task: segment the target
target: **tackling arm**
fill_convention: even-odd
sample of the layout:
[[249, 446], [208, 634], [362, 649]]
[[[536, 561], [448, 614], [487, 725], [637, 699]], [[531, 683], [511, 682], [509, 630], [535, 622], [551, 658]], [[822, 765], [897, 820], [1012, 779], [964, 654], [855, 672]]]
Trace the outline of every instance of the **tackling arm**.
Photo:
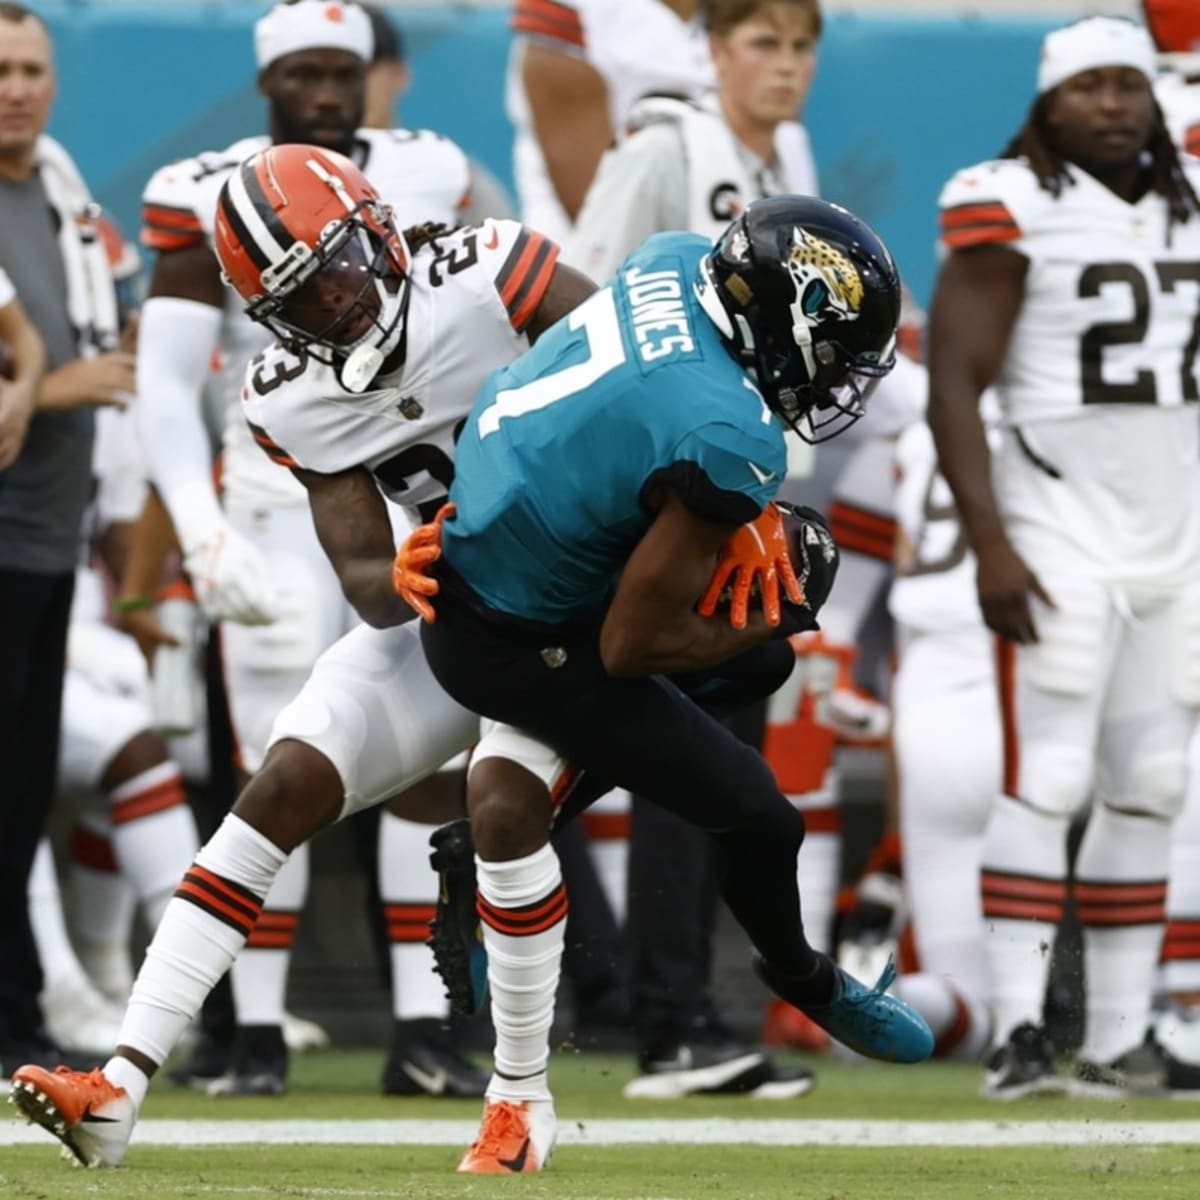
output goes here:
[[565, 265], [560, 260], [556, 265], [550, 281], [540, 303], [525, 329], [526, 335], [532, 345], [552, 325], [576, 307], [597, 290], [595, 283], [581, 272]]
[[293, 472], [307, 490], [317, 535], [339, 578], [344, 595], [365, 622], [377, 628], [387, 628], [411, 620], [417, 613], [399, 598], [392, 586], [393, 560], [396, 552], [386, 504], [368, 470], [358, 467], [331, 475], [293, 467]]

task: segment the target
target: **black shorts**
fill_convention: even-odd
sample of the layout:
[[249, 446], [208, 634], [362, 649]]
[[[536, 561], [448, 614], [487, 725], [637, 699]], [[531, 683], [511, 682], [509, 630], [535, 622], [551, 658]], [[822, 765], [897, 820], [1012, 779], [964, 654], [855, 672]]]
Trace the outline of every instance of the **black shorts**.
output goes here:
[[[571, 627], [529, 627], [492, 612], [457, 587], [443, 587], [437, 602], [438, 620], [421, 631], [427, 659], [439, 683], [465, 708], [516, 727], [548, 744], [573, 764], [643, 796], [712, 832], [732, 830], [786, 804], [766, 763], [679, 688], [665, 677], [617, 678], [608, 675], [599, 656], [599, 625]], [[733, 660], [715, 673], [726, 685], [738, 685], [740, 703], [758, 686], [777, 687], [791, 667], [791, 650], [785, 643], [772, 643], [748, 665]], [[689, 690], [712, 691], [698, 674], [687, 679]]]

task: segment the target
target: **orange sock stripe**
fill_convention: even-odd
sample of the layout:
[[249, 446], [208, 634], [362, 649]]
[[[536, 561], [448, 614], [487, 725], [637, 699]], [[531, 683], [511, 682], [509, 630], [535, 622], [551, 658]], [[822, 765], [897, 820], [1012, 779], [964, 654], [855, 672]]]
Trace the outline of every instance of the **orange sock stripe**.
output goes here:
[[1184, 142], [1187, 152], [1192, 155], [1200, 156], [1200, 124], [1196, 124], [1187, 129], [1184, 136]]
[[1164, 938], [1161, 956], [1162, 962], [1194, 960], [1200, 959], [1200, 921], [1184, 919], [1169, 919], [1164, 930]]
[[247, 949], [288, 951], [294, 947], [295, 939], [294, 933], [268, 931], [255, 928], [248, 936], [246, 944]]
[[387, 928], [387, 937], [389, 942], [395, 944], [425, 944], [430, 936], [431, 930], [428, 922], [407, 923], [403, 922], [389, 922]]
[[177, 898], [189, 902], [248, 938], [252, 932], [257, 914], [248, 917], [243, 906], [235, 906], [221, 899], [208, 888], [196, 882], [189, 871], [173, 895]]
[[833, 533], [834, 539], [840, 550], [855, 552], [871, 558], [890, 562], [893, 557], [894, 545], [892, 541], [857, 530], [844, 528], [834, 528]]
[[269, 928], [281, 930], [294, 929], [298, 927], [301, 917], [300, 911], [290, 910], [264, 909], [259, 916], [258, 923], [259, 928]]
[[993, 899], [985, 896], [983, 902], [983, 913], [986, 918], [1037, 921], [1057, 924], [1063, 917], [1063, 905], [1059, 904], [1017, 901], [998, 898]]
[[263, 901], [247, 888], [216, 874], [193, 862], [184, 878], [193, 878], [197, 884], [210, 887], [233, 903], [246, 906], [249, 912], [251, 909], [256, 920], [263, 909]]
[[118, 871], [111, 840], [77, 825], [72, 828], [68, 843], [68, 856], [72, 861], [95, 870], [113, 873]]
[[1073, 895], [1078, 902], [1097, 904], [1116, 904], [1165, 902], [1167, 891], [1167, 880], [1127, 882], [1092, 881], [1076, 881], [1073, 886]]
[[602, 812], [586, 811], [582, 817], [586, 834], [594, 841], [628, 841], [631, 829], [631, 814], [627, 812]]
[[546, 931], [565, 918], [568, 908], [566, 890], [561, 884], [550, 896], [533, 904], [514, 909], [504, 909], [491, 905], [481, 896], [477, 896], [477, 910], [482, 920], [498, 932], [512, 936], [529, 936]]
[[182, 777], [174, 776], [145, 791], [112, 803], [110, 811], [111, 818], [114, 824], [123, 824], [149, 816], [187, 802]]
[[1026, 900], [1041, 900], [1063, 904], [1069, 891], [1066, 880], [984, 870], [981, 875], [981, 886], [984, 894]]
[[436, 911], [436, 905], [425, 903], [416, 903], [402, 904], [385, 903], [383, 907], [384, 916], [387, 920], [414, 921], [428, 921], [434, 918]]
[[1107, 906], [1078, 905], [1077, 910], [1080, 920], [1085, 926], [1110, 928], [1149, 925], [1162, 925], [1165, 920], [1165, 907], [1160, 904], [1148, 904], [1144, 905], [1127, 905], [1119, 908]]

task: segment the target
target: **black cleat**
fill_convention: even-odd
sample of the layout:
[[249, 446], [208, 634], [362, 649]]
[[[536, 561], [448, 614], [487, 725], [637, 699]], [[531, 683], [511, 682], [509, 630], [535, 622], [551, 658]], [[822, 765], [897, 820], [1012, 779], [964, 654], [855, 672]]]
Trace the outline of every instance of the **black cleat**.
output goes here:
[[981, 1093], [985, 1098], [1007, 1100], [1033, 1095], [1064, 1095], [1070, 1082], [1056, 1071], [1049, 1042], [1042, 1027], [1026, 1022], [1014, 1028], [1007, 1042], [995, 1049], [987, 1060]]
[[186, 1061], [168, 1071], [168, 1079], [180, 1086], [190, 1087], [203, 1091], [214, 1081], [229, 1072], [232, 1059], [232, 1044], [224, 1037], [220, 1037], [202, 1027]]
[[205, 1089], [206, 1094], [213, 1097], [240, 1096], [281, 1096], [285, 1093], [289, 1062], [289, 1054], [283, 1035], [282, 1026], [268, 1025], [248, 1025], [237, 1027], [229, 1070], [221, 1076], [211, 1081]]
[[1151, 1031], [1142, 1044], [1106, 1064], [1080, 1060], [1076, 1067], [1075, 1078], [1069, 1083], [1070, 1095], [1084, 1098], [1119, 1099], [1131, 1096], [1166, 1096], [1200, 1100], [1200, 1066], [1177, 1058], [1159, 1042]]
[[470, 1017], [482, 1010], [487, 998], [487, 960], [476, 904], [476, 879], [473, 844], [468, 818], [463, 818], [439, 827], [431, 835], [431, 865], [439, 873], [439, 894], [428, 943], [433, 953], [436, 971], [442, 977], [453, 1012]]
[[392, 1045], [383, 1073], [381, 1084], [384, 1095], [417, 1095], [452, 1098], [471, 1098], [484, 1096], [489, 1077], [458, 1051], [439, 1021], [433, 1018], [394, 1022]]

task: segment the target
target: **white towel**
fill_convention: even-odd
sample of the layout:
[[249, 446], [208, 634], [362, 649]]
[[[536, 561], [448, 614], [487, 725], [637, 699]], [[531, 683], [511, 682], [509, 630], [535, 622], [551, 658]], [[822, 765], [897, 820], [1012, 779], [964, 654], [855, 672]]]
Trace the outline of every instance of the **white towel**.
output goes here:
[[118, 320], [115, 289], [105, 247], [96, 221], [101, 211], [94, 202], [76, 166], [64, 148], [52, 138], [42, 135], [35, 150], [36, 164], [50, 203], [58, 215], [59, 241], [66, 277], [69, 316], [77, 335], [80, 356], [90, 356], [114, 349], [118, 339]]

